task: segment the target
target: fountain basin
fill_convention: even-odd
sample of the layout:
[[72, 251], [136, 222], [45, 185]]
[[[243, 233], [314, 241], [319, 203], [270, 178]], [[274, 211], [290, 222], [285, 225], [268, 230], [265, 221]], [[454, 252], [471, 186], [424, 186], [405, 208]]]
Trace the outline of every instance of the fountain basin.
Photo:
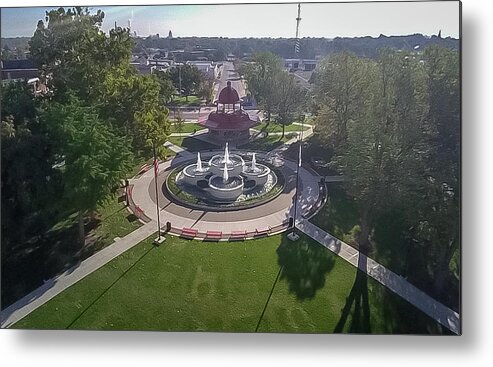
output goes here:
[[221, 176], [223, 173], [225, 162], [228, 172], [228, 176], [238, 176], [243, 172], [243, 167], [245, 163], [242, 157], [236, 154], [230, 154], [228, 158], [228, 162], [226, 164], [225, 155], [221, 154], [213, 156], [209, 161], [209, 166], [210, 172], [216, 175]]
[[192, 164], [185, 167], [182, 172], [183, 172], [183, 180], [188, 184], [195, 185], [198, 181], [203, 180], [208, 173], [209, 173], [209, 167], [203, 167], [200, 171], [197, 167], [197, 164]]
[[255, 181], [256, 185], [259, 186], [264, 185], [267, 181], [269, 175], [271, 171], [270, 168], [262, 164], [256, 163], [255, 167], [257, 168], [255, 170], [251, 169], [250, 165], [246, 166], [242, 173], [245, 177], [246, 179]]
[[243, 193], [244, 182], [242, 176], [237, 176], [231, 177], [225, 182], [222, 176], [215, 175], [209, 178], [209, 186], [208, 191], [215, 199], [219, 201], [223, 201], [227, 202], [234, 201]]

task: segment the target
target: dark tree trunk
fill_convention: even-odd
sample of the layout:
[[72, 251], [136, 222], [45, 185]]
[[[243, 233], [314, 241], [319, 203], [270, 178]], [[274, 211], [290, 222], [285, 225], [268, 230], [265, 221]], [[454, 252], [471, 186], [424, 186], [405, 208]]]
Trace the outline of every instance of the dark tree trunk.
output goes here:
[[82, 248], [85, 244], [85, 237], [84, 220], [84, 216], [82, 211], [79, 211], [78, 215], [78, 219], [79, 237], [79, 242]]
[[451, 243], [447, 249], [443, 250], [443, 251], [440, 257], [437, 265], [437, 269], [434, 275], [433, 287], [436, 293], [440, 295], [442, 294], [446, 285], [450, 272], [449, 265], [452, 257], [454, 253], [454, 248]]
[[282, 123], [282, 132], [281, 141], [285, 136], [285, 125], [286, 124]]
[[366, 210], [365, 213], [361, 216], [360, 233], [357, 239], [359, 250], [367, 255], [370, 251], [372, 246], [371, 245], [370, 239], [369, 239], [371, 231], [371, 226], [368, 219], [368, 214]]

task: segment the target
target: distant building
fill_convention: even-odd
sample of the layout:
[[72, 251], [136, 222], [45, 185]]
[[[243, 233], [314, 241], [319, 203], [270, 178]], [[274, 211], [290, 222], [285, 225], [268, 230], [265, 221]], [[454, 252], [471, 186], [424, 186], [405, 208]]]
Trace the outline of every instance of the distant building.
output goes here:
[[32, 87], [35, 94], [46, 92], [46, 86], [39, 80], [40, 72], [38, 69], [30, 59], [22, 59], [20, 60], [8, 60], [0, 62], [1, 70], [1, 75], [2, 83], [6, 83], [16, 81], [23, 81]]
[[187, 64], [196, 66], [199, 70], [200, 71], [209, 77], [214, 79], [218, 77], [219, 75], [219, 68], [218, 64], [210, 62], [211, 61], [187, 61]]
[[7, 60], [1, 62], [2, 76], [2, 80], [23, 80], [27, 81], [29, 79], [39, 77], [39, 71], [32, 61], [28, 59], [21, 60]]
[[131, 62], [131, 65], [134, 66], [141, 75], [146, 75], [151, 74], [151, 67], [145, 63], [133, 62]]
[[284, 67], [289, 71], [303, 70], [304, 71], [313, 71], [316, 67], [318, 63], [318, 60], [310, 59], [285, 59], [284, 62]]

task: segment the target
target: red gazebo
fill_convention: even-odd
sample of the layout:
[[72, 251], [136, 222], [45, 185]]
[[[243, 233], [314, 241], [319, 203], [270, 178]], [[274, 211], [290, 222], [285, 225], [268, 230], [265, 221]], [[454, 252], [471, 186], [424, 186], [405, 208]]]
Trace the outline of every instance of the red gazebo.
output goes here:
[[242, 109], [241, 102], [238, 93], [231, 85], [229, 80], [226, 87], [222, 89], [216, 102], [216, 111], [211, 112], [206, 119], [199, 121], [199, 124], [208, 128], [210, 138], [220, 143], [231, 142], [247, 142], [250, 136], [250, 129], [258, 124], [261, 120], [256, 116], [252, 117]]

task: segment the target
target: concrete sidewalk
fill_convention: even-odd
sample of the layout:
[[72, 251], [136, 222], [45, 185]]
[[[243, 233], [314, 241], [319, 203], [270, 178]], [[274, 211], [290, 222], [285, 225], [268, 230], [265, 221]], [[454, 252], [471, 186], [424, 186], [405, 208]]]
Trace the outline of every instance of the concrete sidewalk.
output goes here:
[[168, 141], [167, 141], [162, 145], [167, 148], [176, 153], [184, 157], [191, 157], [195, 155], [191, 153], [187, 150]]
[[297, 219], [296, 224], [297, 228], [322, 245], [386, 287], [425, 313], [436, 321], [456, 334], [460, 334], [460, 318], [459, 314], [434, 299], [413, 285], [403, 278], [372, 259], [361, 253], [349, 245], [339, 240], [308, 221], [303, 219]]
[[116, 241], [111, 245], [103, 249], [79, 264], [71, 268], [62, 274], [45, 282], [45, 284], [33, 291], [2, 311], [0, 315], [1, 321], [1, 328], [7, 328], [23, 318], [30, 313], [63, 291], [76, 283], [131, 248], [147, 238], [157, 231], [157, 225], [155, 221], [151, 221], [122, 238]]

